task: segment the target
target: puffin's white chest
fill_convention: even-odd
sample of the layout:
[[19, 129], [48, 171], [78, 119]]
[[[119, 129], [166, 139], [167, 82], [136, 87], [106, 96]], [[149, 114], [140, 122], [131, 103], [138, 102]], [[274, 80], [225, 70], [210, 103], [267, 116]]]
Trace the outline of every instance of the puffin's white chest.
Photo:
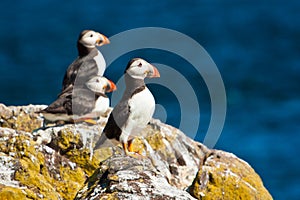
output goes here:
[[99, 112], [100, 114], [104, 114], [106, 112], [109, 107], [109, 98], [101, 96], [96, 100], [95, 105], [95, 107], [92, 112]]
[[104, 72], [106, 68], [106, 63], [104, 58], [101, 52], [99, 51], [98, 51], [96, 56], [93, 58], [96, 63], [96, 64], [98, 68], [98, 73], [97, 75], [103, 76]]
[[137, 126], [142, 127], [146, 126], [152, 117], [154, 112], [155, 106], [155, 100], [152, 94], [147, 87], [144, 90], [132, 96], [130, 100], [128, 101], [130, 109], [130, 113], [129, 117], [132, 122]]

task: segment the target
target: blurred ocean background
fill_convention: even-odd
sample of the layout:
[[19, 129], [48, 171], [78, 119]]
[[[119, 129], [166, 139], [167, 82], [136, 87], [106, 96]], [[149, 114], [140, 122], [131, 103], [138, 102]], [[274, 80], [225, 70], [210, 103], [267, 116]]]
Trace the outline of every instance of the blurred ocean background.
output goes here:
[[[93, 29], [103, 33], [109, 37], [126, 30], [141, 27], [164, 27], [184, 33], [195, 40], [204, 47], [216, 64], [222, 76], [226, 88], [228, 105], [225, 126], [215, 148], [231, 152], [250, 163], [263, 180], [264, 184], [274, 198], [295, 200], [300, 198], [300, 161], [299, 157], [300, 130], [300, 1], [296, 0], [285, 1], [281, 0], [222, 0], [184, 1], [174, 0], [156, 1], [134, 0], [129, 2], [117, 1], [81, 1], [77, 0], [69, 1], [46, 0], [42, 1], [20, 1], [13, 0], [0, 2], [0, 102], [9, 105], [50, 104], [56, 97], [60, 90], [63, 76], [67, 67], [77, 56], [76, 41], [80, 31], [84, 29]], [[143, 57], [151, 62], [161, 63], [173, 67], [178, 70], [191, 82], [201, 105], [201, 123], [195, 139], [202, 141], [209, 124], [210, 112], [210, 98], [205, 84], [199, 74], [195, 73], [184, 59], [167, 52], [149, 49], [132, 52], [120, 57], [106, 70], [106, 76], [115, 81], [121, 76], [129, 58], [136, 56]], [[167, 123], [177, 126], [180, 119], [179, 104], [172, 92], [156, 85], [150, 85], [160, 104], [164, 106], [167, 113]], [[185, 120], [193, 121], [193, 114], [189, 118]]]

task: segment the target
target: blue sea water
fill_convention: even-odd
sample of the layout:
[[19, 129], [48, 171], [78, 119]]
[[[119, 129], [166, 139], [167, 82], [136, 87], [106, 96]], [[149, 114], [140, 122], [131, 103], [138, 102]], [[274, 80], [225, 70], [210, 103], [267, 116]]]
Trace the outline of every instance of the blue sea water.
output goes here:
[[[227, 0], [181, 1], [177, 0], [155, 1], [135, 0], [124, 3], [120, 1], [49, 1], [18, 1], [13, 0], [0, 2], [0, 82], [1, 86], [0, 101], [8, 105], [47, 104], [52, 103], [60, 89], [65, 68], [77, 57], [76, 42], [79, 32], [84, 29], [93, 29], [111, 36], [126, 30], [142, 27], [162, 27], [172, 29], [188, 35], [204, 47], [216, 64], [225, 84], [227, 99], [227, 114], [224, 128], [215, 148], [225, 150], [233, 153], [250, 163], [263, 180], [264, 184], [275, 199], [300, 199], [300, 161], [298, 157], [300, 136], [300, 1], [296, 0], [285, 1], [281, 0]], [[192, 83], [201, 107], [201, 123], [195, 139], [202, 141], [209, 124], [210, 114], [210, 98], [205, 84], [200, 76], [196, 74], [185, 60], [171, 53], [150, 49], [131, 52], [120, 57], [107, 69], [106, 76], [115, 81], [120, 77], [129, 58], [135, 56], [141, 56], [152, 62], [161, 63], [178, 69]], [[163, 115], [167, 123], [178, 126], [180, 119], [180, 104], [172, 92], [161, 86], [149, 85], [160, 104], [164, 106]], [[192, 112], [189, 121], [194, 123]]]

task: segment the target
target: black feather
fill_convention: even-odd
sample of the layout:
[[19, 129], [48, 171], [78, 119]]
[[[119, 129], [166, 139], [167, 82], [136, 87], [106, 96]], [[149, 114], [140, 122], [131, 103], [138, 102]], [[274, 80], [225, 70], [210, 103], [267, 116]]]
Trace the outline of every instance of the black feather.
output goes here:
[[93, 58], [98, 55], [98, 51], [95, 47], [90, 53], [89, 56], [83, 57], [78, 57], [68, 68], [65, 74], [63, 79], [62, 90], [63, 91], [68, 87], [71, 85], [74, 86], [76, 81], [76, 86], [80, 86], [84, 84], [93, 77], [97, 75], [98, 73], [98, 68], [97, 64]]
[[139, 59], [141, 58], [134, 58], [130, 60], [127, 65], [125, 69], [124, 73], [126, 73], [127, 69], [131, 67], [130, 66], [132, 65], [132, 63]]

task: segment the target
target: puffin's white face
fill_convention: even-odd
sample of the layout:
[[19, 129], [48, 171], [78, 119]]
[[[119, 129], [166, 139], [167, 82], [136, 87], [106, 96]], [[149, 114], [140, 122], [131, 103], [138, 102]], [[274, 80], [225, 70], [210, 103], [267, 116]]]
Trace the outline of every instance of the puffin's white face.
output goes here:
[[86, 85], [91, 91], [99, 93], [106, 93], [114, 91], [117, 89], [115, 84], [111, 81], [104, 77], [100, 76], [95, 76], [97, 77], [94, 77], [87, 82]]
[[86, 30], [81, 33], [81, 38], [80, 36], [79, 42], [85, 46], [85, 47], [90, 48], [94, 48], [96, 46], [101, 46], [105, 44], [109, 44], [110, 42], [107, 37], [102, 34], [99, 33], [91, 30]]
[[140, 58], [133, 58], [129, 63], [126, 70], [126, 73], [132, 77], [138, 79], [143, 79], [147, 77], [150, 78], [156, 77], [160, 77], [160, 75], [156, 67], [155, 67], [146, 61]]

